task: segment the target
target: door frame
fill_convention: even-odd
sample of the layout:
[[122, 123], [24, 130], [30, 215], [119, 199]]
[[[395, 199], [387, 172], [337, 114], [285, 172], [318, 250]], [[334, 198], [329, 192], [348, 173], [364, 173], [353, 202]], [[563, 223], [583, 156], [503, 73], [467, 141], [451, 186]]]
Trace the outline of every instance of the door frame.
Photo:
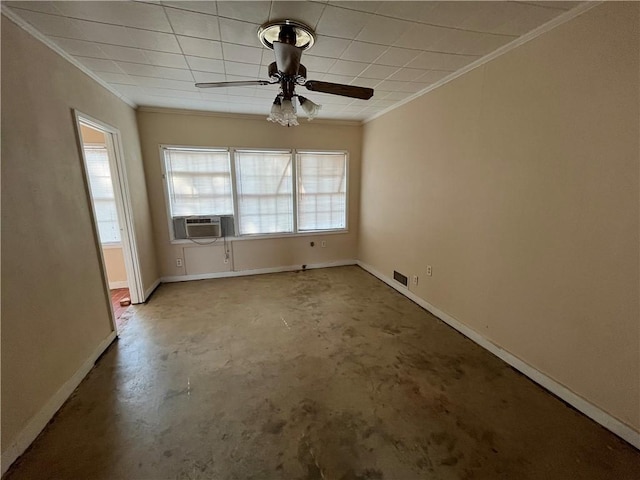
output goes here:
[[[102, 265], [105, 288], [108, 293], [109, 287], [104, 257], [98, 229], [95, 210], [90, 188], [86, 159], [84, 153], [81, 124], [99, 130], [105, 134], [105, 141], [108, 153], [110, 167], [121, 238], [125, 267], [131, 300], [133, 304], [143, 303], [145, 299], [133, 218], [130, 194], [124, 161], [124, 151], [119, 129], [92, 117], [78, 110], [73, 109], [82, 161], [83, 173], [88, 191], [91, 207], [92, 221], [96, 243]], [[111, 309], [111, 301], [109, 297], [109, 304]], [[114, 331], [116, 327], [114, 318]]]

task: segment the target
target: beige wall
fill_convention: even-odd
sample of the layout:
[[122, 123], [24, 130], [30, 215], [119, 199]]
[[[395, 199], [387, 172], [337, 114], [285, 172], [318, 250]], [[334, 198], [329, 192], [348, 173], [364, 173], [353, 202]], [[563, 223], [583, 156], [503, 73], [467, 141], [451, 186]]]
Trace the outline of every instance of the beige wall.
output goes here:
[[[108, 246], [103, 246], [102, 250], [108, 281], [111, 288], [115, 284], [121, 283], [127, 281], [127, 276], [123, 254], [123, 250], [121, 246], [110, 245]], [[122, 287], [114, 287], [117, 288], [124, 288]]]
[[[356, 259], [359, 195], [361, 127], [353, 124], [303, 123], [298, 127], [286, 128], [267, 122], [265, 118], [240, 117], [236, 118], [166, 111], [148, 111], [138, 110], [138, 122], [156, 241], [158, 252], [158, 263], [162, 276], [199, 275], [215, 272], [250, 270], [286, 266], [331, 262]], [[192, 244], [174, 244], [170, 242], [159, 149], [159, 144], [201, 146], [326, 149], [348, 150], [350, 154], [349, 189], [349, 233], [307, 237], [242, 240], [231, 242], [232, 261], [224, 265], [224, 248], [220, 245], [205, 247]], [[184, 259], [183, 267], [176, 267], [176, 258]], [[321, 248], [318, 243], [321, 239], [326, 241], [326, 248]], [[311, 241], [317, 242], [315, 247], [310, 246]], [[264, 108], [270, 108], [268, 101]]]
[[[639, 4], [604, 4], [459, 78], [365, 125], [363, 133], [363, 163], [359, 259], [390, 277], [394, 269], [420, 277], [419, 285], [409, 287], [419, 296], [628, 425], [640, 431], [639, 190]], [[433, 266], [433, 277], [426, 277], [426, 265]]]
[[7, 451], [28, 423], [75, 373], [109, 335], [112, 329], [98, 246], [91, 221], [89, 200], [85, 185], [72, 112], [72, 107], [120, 129], [124, 145], [126, 167], [132, 192], [132, 200], [145, 286], [149, 285], [157, 278], [147, 199], [134, 110], [129, 107], [58, 55], [3, 16], [2, 21], [2, 288], [2, 337], [1, 341], [2, 407], [2, 452]]

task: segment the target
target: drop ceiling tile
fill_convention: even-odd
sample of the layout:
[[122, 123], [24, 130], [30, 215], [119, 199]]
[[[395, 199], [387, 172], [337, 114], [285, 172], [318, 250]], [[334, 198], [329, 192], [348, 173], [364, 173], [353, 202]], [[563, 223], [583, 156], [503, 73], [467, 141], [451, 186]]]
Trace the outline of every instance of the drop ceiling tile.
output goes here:
[[412, 21], [421, 21], [426, 16], [425, 14], [433, 7], [429, 4], [437, 2], [404, 1], [386, 1], [380, 6], [376, 13], [380, 15]]
[[55, 6], [54, 2], [42, 1], [7, 1], [2, 3], [14, 9], [21, 9], [44, 13], [59, 14], [61, 13]]
[[148, 58], [148, 62], [149, 64], [161, 67], [167, 67], [185, 69], [189, 68], [184, 56], [181, 54], [175, 54], [162, 52], [148, 51], [144, 51], [145, 56]]
[[339, 8], [329, 5], [325, 9], [318, 23], [316, 30], [319, 35], [327, 35], [342, 38], [351, 39], [355, 39], [364, 26], [371, 20], [372, 16], [371, 14]]
[[261, 24], [267, 21], [269, 14], [270, 6], [270, 2], [266, 1], [218, 1], [217, 3], [219, 16], [254, 23]]
[[382, 92], [380, 92], [381, 95], [377, 98], [382, 98], [390, 100], [394, 100], [399, 101], [405, 99], [410, 96], [410, 93], [406, 92], [396, 91], [389, 91], [384, 97], [382, 94]]
[[259, 76], [259, 65], [257, 64], [242, 63], [227, 61], [225, 61], [225, 70], [228, 75], [237, 75], [249, 77], [252, 77], [257, 80]]
[[72, 20], [60, 16], [35, 12], [24, 10], [13, 10], [22, 18], [32, 25], [41, 33], [47, 35], [51, 35], [68, 38], [82, 39], [83, 33]]
[[96, 72], [103, 72], [116, 73], [120, 74], [124, 72], [116, 63], [111, 60], [94, 58], [90, 58], [78, 56], [77, 55], [76, 59], [85, 66], [92, 70]]
[[[203, 71], [199, 71], [191, 70], [196, 82], [221, 82], [226, 81], [226, 77], [225, 77], [224, 73], [215, 73]], [[206, 89], [207, 92], [214, 89]]]
[[55, 3], [56, 8], [66, 16], [81, 19], [116, 25], [126, 26], [171, 33], [171, 27], [160, 5], [136, 2], [90, 1], [60, 1]]
[[400, 39], [396, 42], [395, 46], [418, 49], [425, 50], [434, 50], [434, 48], [441, 40], [443, 35], [451, 30], [448, 29], [421, 24], [413, 24], [413, 26], [402, 35]]
[[423, 52], [411, 62], [407, 66], [411, 68], [415, 68], [441, 70], [456, 70], [480, 58], [479, 56], [460, 55], [432, 52]]
[[261, 62], [263, 54], [263, 49], [260, 48], [224, 43], [222, 45], [224, 59], [228, 61], [234, 61], [259, 65]]
[[146, 53], [147, 51], [135, 48], [110, 45], [100, 44], [100, 49], [104, 51], [108, 58], [113, 60], [117, 60], [138, 63], [149, 63]]
[[440, 71], [427, 71], [424, 75], [417, 79], [418, 82], [429, 84], [436, 82], [444, 78], [453, 73], [454, 72]]
[[521, 35], [532, 30], [537, 27], [549, 21], [557, 16], [557, 10], [549, 9], [533, 5], [517, 4], [509, 3], [509, 9], [513, 11], [509, 17], [499, 26], [491, 30], [493, 32], [514, 35]]
[[196, 13], [172, 8], [166, 8], [165, 10], [175, 33], [179, 35], [201, 38], [212, 40], [218, 40], [221, 38], [218, 23], [218, 19], [214, 16], [200, 13]]
[[357, 36], [357, 40], [379, 44], [388, 45], [393, 45], [412, 25], [410, 22], [378, 16], [372, 16], [368, 22]]
[[221, 73], [223, 74], [225, 72], [224, 67], [224, 61], [217, 59], [210, 59], [206, 58], [198, 57], [187, 56], [186, 59], [188, 63], [191, 70], [195, 70], [203, 72]]
[[172, 8], [185, 10], [213, 15], [217, 14], [216, 1], [166, 1], [161, 3], [168, 8], [166, 9]]
[[74, 20], [73, 23], [82, 33], [81, 39], [102, 43], [119, 45], [173, 53], [180, 53], [180, 49], [177, 41], [174, 35], [166, 33], [149, 31], [126, 27], [103, 24], [81, 20]]
[[352, 60], [369, 63], [372, 62], [379, 57], [386, 51], [388, 47], [369, 43], [354, 41], [348, 47], [340, 57], [342, 60]]
[[520, 3], [526, 3], [535, 4], [546, 8], [567, 10], [571, 9], [585, 2], [579, 1], [530, 1], [526, 0], [523, 2], [517, 2]]
[[220, 41], [215, 41], [195, 38], [182, 36], [177, 36], [180, 46], [185, 55], [219, 59], [223, 59], [222, 47]]
[[375, 64], [394, 66], [404, 66], [414, 59], [421, 53], [420, 51], [396, 47], [391, 47], [375, 60]]
[[315, 28], [326, 5], [314, 2], [294, 1], [276, 1], [271, 3], [271, 12], [269, 16], [270, 21], [286, 19], [293, 19], [304, 23], [315, 29]]
[[389, 80], [393, 80], [402, 81], [408, 82], [415, 81], [425, 74], [425, 70], [409, 68], [402, 68], [389, 77]]
[[186, 81], [194, 81], [190, 71], [173, 68], [160, 67], [149, 65], [144, 65], [135, 63], [119, 62], [116, 64], [126, 73], [132, 75], [153, 77]]
[[49, 38], [66, 52], [73, 55], [97, 58], [108, 58], [107, 54], [102, 50], [98, 44], [82, 40], [67, 39], [58, 37], [52, 37]]
[[320, 57], [311, 55], [307, 55], [303, 54], [301, 62], [307, 69], [308, 71], [323, 72], [327, 72], [336, 61], [336, 60], [332, 58]]
[[397, 67], [378, 65], [371, 65], [361, 73], [361, 77], [376, 79], [385, 79], [394, 74], [398, 69]]
[[245, 22], [223, 18], [219, 18], [221, 38], [223, 42], [225, 42], [256, 47], [262, 47], [257, 35], [258, 24]]
[[100, 78], [109, 83], [116, 84], [125, 84], [134, 85], [136, 84], [135, 80], [128, 75], [123, 73], [98, 72], [97, 74]]
[[367, 63], [356, 62], [354, 61], [336, 60], [333, 65], [328, 71], [328, 73], [333, 74], [341, 75], [356, 76], [360, 74], [368, 65]]
[[512, 37], [501, 36], [449, 29], [445, 31], [432, 50], [443, 52], [482, 56], [512, 41]]
[[312, 48], [307, 51], [315, 56], [326, 57], [336, 59], [340, 57], [352, 42], [349, 40], [318, 35], [315, 43]]
[[328, 3], [333, 6], [354, 10], [372, 13], [376, 12], [384, 2], [380, 1], [329, 1]]
[[197, 91], [197, 87], [195, 87], [194, 82], [181, 81], [158, 78], [130, 75], [136, 84], [143, 87], [162, 88], [184, 91]]
[[379, 84], [379, 88], [383, 90], [414, 93], [425, 87], [420, 84], [411, 82], [403, 82], [388, 80], [384, 80]]

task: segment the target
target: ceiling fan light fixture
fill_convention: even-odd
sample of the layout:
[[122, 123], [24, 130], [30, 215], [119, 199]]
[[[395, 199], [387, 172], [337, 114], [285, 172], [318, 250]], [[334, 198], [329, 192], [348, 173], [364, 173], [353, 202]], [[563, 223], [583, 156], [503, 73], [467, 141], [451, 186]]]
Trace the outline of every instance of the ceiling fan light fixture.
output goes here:
[[298, 95], [298, 99], [301, 107], [307, 116], [309, 121], [313, 120], [318, 114], [322, 106], [317, 104], [310, 100], [305, 97]]
[[278, 41], [283, 41], [283, 36], [289, 39], [284, 43], [289, 43], [304, 50], [312, 47], [315, 41], [315, 34], [310, 27], [302, 23], [291, 20], [279, 20], [281, 21], [267, 22], [258, 28], [258, 36], [262, 44], [268, 48], [273, 50], [273, 42]]
[[298, 126], [299, 124], [297, 118], [295, 109], [295, 105], [291, 99], [283, 99], [282, 102], [281, 113], [282, 111], [282, 120], [280, 123], [284, 126]]
[[282, 106], [279, 94], [275, 99], [272, 105], [270, 114], [267, 118], [268, 121], [280, 123], [283, 121]]

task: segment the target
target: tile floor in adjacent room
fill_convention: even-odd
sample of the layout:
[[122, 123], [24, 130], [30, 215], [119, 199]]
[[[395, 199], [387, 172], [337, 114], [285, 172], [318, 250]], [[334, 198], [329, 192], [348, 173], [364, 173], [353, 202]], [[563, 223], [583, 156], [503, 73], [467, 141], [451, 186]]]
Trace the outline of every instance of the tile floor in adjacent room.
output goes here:
[[161, 285], [147, 304], [132, 307], [132, 315], [115, 342], [33, 445], [10, 470], [6, 480], [31, 479], [481, 479], [639, 479], [640, 452], [567, 405], [360, 268], [353, 266], [298, 272], [167, 284]]
[[128, 288], [121, 288], [119, 289], [114, 289], [110, 290], [112, 306], [115, 319], [118, 330], [120, 330], [123, 326], [130, 316], [128, 313], [129, 306], [124, 306], [119, 303], [125, 299], [130, 299], [130, 294]]

